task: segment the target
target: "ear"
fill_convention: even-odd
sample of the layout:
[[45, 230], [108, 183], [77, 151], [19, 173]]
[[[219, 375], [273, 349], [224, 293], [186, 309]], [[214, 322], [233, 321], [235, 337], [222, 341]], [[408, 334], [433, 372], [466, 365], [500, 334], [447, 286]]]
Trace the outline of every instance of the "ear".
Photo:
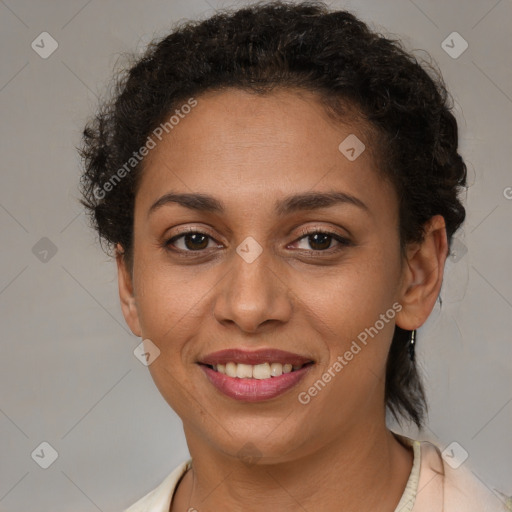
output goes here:
[[411, 244], [407, 247], [406, 258], [403, 270], [399, 301], [403, 308], [396, 316], [396, 324], [404, 330], [414, 330], [421, 326], [427, 319], [433, 309], [441, 289], [445, 263], [448, 253], [448, 245], [445, 220], [441, 215], [435, 215], [424, 225], [424, 242]]
[[133, 291], [132, 277], [129, 269], [128, 269], [122, 246], [117, 243], [116, 250], [116, 260], [118, 272], [118, 286], [122, 312], [127, 323], [131, 330], [136, 336], [141, 337], [142, 335], [137, 307]]

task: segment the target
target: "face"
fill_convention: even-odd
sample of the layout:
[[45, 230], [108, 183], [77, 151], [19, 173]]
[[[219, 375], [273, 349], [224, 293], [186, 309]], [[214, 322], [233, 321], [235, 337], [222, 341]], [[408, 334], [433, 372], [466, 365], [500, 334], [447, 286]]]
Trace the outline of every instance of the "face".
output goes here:
[[[174, 127], [148, 155], [135, 202], [133, 271], [131, 275], [119, 259], [122, 309], [133, 332], [157, 346], [161, 354], [148, 366], [159, 391], [183, 421], [189, 444], [203, 445], [234, 456], [251, 443], [262, 457], [290, 460], [371, 425], [384, 425], [384, 384], [386, 359], [404, 290], [404, 276], [399, 243], [397, 196], [392, 186], [383, 179], [369, 150], [371, 143], [357, 126], [331, 121], [313, 93], [280, 91], [262, 97], [237, 90], [201, 95], [195, 108]], [[351, 151], [340, 152], [340, 143], [354, 134], [367, 148], [354, 160]]]

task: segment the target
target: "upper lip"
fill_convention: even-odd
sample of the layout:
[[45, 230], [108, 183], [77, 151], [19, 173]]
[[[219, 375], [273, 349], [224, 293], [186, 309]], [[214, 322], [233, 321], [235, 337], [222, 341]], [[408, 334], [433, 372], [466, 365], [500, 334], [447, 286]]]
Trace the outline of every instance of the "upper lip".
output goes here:
[[254, 351], [250, 351], [239, 349], [227, 349], [211, 353], [201, 358], [198, 362], [204, 364], [209, 365], [226, 364], [230, 362], [252, 365], [262, 364], [266, 362], [271, 363], [291, 364], [295, 366], [303, 365], [313, 361], [312, 359], [293, 353], [281, 350], [267, 348], [269, 349], [261, 349]]

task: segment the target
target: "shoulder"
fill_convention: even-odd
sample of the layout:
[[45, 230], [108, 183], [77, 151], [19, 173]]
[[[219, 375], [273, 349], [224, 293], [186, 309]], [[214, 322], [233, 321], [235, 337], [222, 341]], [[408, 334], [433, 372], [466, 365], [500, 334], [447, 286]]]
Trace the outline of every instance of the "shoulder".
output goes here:
[[448, 512], [505, 512], [509, 510], [501, 499], [485, 484], [478, 479], [466, 463], [461, 465], [447, 462], [450, 458], [443, 458], [438, 447], [429, 442], [423, 441], [421, 445], [421, 455], [420, 474], [417, 497], [417, 502], [413, 510], [414, 512], [431, 511], [431, 504], [439, 502], [439, 509]]
[[168, 512], [170, 507], [171, 501], [178, 483], [181, 478], [190, 467], [191, 459], [189, 459], [178, 466], [155, 488], [131, 506], [122, 512]]

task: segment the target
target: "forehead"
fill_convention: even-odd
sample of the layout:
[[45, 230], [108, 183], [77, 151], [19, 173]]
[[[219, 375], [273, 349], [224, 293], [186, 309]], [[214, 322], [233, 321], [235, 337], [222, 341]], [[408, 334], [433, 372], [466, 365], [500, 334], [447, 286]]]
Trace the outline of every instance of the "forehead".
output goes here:
[[198, 192], [259, 206], [280, 196], [307, 191], [339, 190], [361, 198], [365, 197], [377, 206], [389, 206], [389, 201], [394, 192], [382, 176], [375, 161], [373, 148], [361, 123], [351, 123], [349, 119], [337, 121], [329, 117], [316, 94], [303, 91], [280, 90], [262, 95], [235, 89], [212, 92], [197, 97], [197, 105], [166, 133], [146, 158], [136, 201], [137, 205], [147, 209], [150, 201], [169, 191]]

